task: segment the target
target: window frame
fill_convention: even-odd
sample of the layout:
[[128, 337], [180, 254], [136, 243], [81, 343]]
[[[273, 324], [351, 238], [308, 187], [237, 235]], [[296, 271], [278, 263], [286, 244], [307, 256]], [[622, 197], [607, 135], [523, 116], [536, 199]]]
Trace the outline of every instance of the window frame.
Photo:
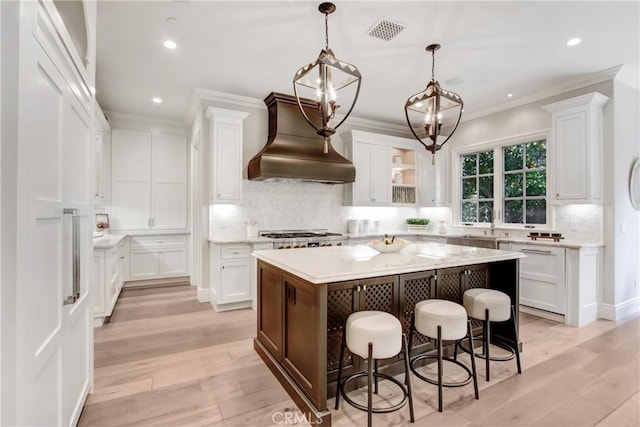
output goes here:
[[[553, 186], [551, 170], [553, 166], [551, 155], [552, 151], [550, 134], [549, 130], [540, 130], [484, 142], [453, 148], [451, 161], [452, 167], [451, 177], [453, 194], [452, 207], [452, 225], [457, 226], [466, 226], [471, 225], [478, 228], [490, 228], [490, 223], [480, 222], [461, 222], [462, 181], [461, 156], [483, 151], [494, 150], [494, 168], [493, 172], [494, 180], [494, 192], [493, 197], [495, 216], [494, 220], [495, 226], [504, 229], [522, 230], [534, 228], [544, 229], [553, 227], [551, 213], [552, 198], [550, 193]], [[536, 141], [539, 140], [546, 140], [546, 224], [503, 223], [504, 195], [504, 163], [503, 148], [510, 146]]]

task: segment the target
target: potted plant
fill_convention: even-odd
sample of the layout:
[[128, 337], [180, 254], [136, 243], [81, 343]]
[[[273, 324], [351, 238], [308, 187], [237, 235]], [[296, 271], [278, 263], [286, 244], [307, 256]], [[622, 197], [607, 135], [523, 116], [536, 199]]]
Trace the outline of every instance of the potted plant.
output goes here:
[[425, 218], [408, 218], [406, 221], [408, 230], [413, 231], [425, 231], [428, 229], [429, 219]]

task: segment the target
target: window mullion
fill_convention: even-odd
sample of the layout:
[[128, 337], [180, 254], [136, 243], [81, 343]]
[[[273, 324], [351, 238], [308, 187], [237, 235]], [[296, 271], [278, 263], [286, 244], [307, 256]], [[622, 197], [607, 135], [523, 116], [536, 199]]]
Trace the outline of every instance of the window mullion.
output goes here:
[[494, 221], [496, 225], [503, 225], [503, 212], [504, 208], [503, 204], [504, 178], [504, 173], [502, 148], [497, 146], [494, 150], [494, 172], [493, 176], [494, 182], [494, 208], [495, 216]]

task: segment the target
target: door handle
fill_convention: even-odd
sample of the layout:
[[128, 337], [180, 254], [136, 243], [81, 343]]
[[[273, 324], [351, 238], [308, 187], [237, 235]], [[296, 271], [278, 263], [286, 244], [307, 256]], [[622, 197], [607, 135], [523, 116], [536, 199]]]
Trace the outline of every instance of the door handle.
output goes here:
[[79, 234], [80, 218], [78, 209], [65, 208], [63, 211], [63, 215], [71, 218], [71, 261], [72, 295], [67, 296], [63, 302], [64, 305], [74, 304], [80, 298], [80, 243]]

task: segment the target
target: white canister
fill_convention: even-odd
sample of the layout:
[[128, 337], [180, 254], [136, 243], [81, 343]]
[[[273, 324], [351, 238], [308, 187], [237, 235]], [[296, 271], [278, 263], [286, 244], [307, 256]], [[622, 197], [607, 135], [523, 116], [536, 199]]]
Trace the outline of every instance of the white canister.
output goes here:
[[362, 219], [364, 220], [360, 220], [359, 232], [362, 233], [368, 233], [369, 231], [369, 220], [367, 219]]
[[447, 234], [448, 230], [448, 225], [447, 221], [443, 220], [439, 220], [441, 221], [438, 221], [438, 233], [441, 234]]
[[356, 219], [351, 219], [349, 220], [348, 221], [348, 233], [353, 234], [358, 233], [359, 229], [358, 228], [358, 220]]
[[369, 231], [373, 233], [377, 233], [379, 230], [379, 221], [377, 220], [371, 220], [369, 226]]
[[247, 225], [247, 236], [250, 237], [257, 237], [258, 235], [258, 229], [257, 225]]

